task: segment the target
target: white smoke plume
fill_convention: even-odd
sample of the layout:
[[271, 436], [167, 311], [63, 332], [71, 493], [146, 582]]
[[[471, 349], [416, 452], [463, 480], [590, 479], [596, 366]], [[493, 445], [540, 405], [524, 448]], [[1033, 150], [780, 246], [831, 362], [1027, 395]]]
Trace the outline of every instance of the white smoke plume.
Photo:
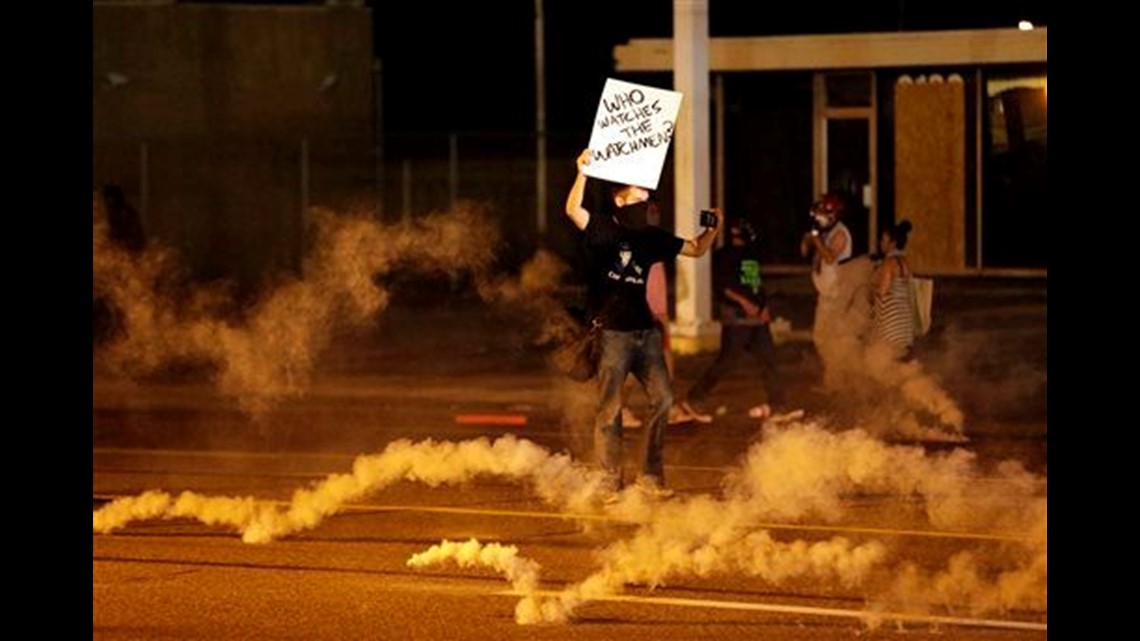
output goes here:
[[506, 435], [492, 442], [485, 438], [457, 442], [435, 442], [430, 440], [417, 443], [402, 439], [389, 444], [381, 454], [357, 457], [352, 473], [332, 475], [314, 487], [297, 490], [285, 508], [250, 498], [208, 497], [186, 492], [173, 502], [168, 495], [154, 492], [140, 496], [116, 499], [93, 513], [94, 532], [109, 533], [139, 519], [191, 517], [210, 524], [226, 525], [241, 532], [246, 543], [263, 543], [297, 532], [314, 528], [326, 518], [337, 513], [348, 503], [402, 480], [424, 483], [432, 487], [469, 482], [478, 476], [494, 476], [529, 482], [537, 494], [548, 502], [573, 512], [588, 513], [596, 510], [604, 475], [599, 471], [585, 467], [564, 454], [554, 454], [529, 441]]
[[408, 223], [385, 226], [363, 215], [346, 215], [319, 208], [312, 209], [316, 238], [313, 250], [304, 262], [304, 278], [285, 281], [268, 291], [249, 310], [235, 311], [223, 287], [192, 287], [184, 283], [176, 257], [169, 249], [155, 246], [136, 256], [111, 244], [96, 202], [93, 229], [93, 287], [117, 312], [121, 329], [116, 338], [100, 352], [101, 361], [120, 374], [135, 378], [150, 375], [174, 364], [187, 362], [212, 366], [217, 372], [217, 384], [222, 393], [236, 398], [245, 412], [260, 416], [283, 398], [304, 393], [314, 365], [337, 328], [359, 326], [387, 306], [389, 294], [375, 279], [398, 269], [451, 273], [487, 271], [499, 244], [499, 229], [483, 209], [471, 208], [432, 214]]
[[1019, 332], [1017, 327], [1007, 328], [999, 332], [966, 330], [956, 323], [950, 323], [941, 334], [942, 348], [925, 356], [924, 361], [932, 370], [940, 372], [949, 382], [957, 383], [962, 404], [972, 409], [971, 413], [983, 414], [987, 416], [1014, 415], [1025, 416], [1027, 411], [1044, 413], [1046, 409], [1047, 375], [1044, 344], [1040, 343], [1039, 359], [1013, 358], [1013, 352], [1024, 348], [1024, 341], [1043, 341], [1045, 337], [1037, 327], [1030, 333]]
[[[478, 290], [481, 298], [490, 304], [511, 310], [511, 318], [520, 323], [529, 337], [529, 347], [546, 352], [548, 365], [559, 374], [568, 372], [573, 364], [574, 355], [572, 345], [584, 329], [580, 321], [571, 315], [564, 300], [558, 298], [558, 289], [570, 267], [555, 254], [541, 249], [524, 264], [517, 277], [488, 277], [479, 281]], [[585, 456], [592, 446], [592, 433], [582, 427], [592, 425], [597, 402], [596, 391], [591, 382], [579, 383], [560, 375], [553, 380], [552, 401], [560, 409], [564, 434], [572, 453]]]
[[[733, 519], [723, 522], [723, 510], [733, 508], [721, 502], [697, 497], [691, 502], [661, 506], [663, 511], [651, 523], [641, 527], [632, 538], [615, 542], [601, 553], [602, 567], [582, 581], [567, 588], [556, 597], [541, 602], [537, 611], [545, 622], [555, 623], [570, 620], [579, 606], [589, 601], [618, 594], [628, 585], [661, 586], [669, 579], [736, 574], [760, 578], [775, 586], [791, 579], [805, 577], [823, 581], [837, 581], [849, 587], [861, 584], [887, 555], [886, 546], [876, 541], [856, 545], [842, 537], [813, 543], [801, 540], [782, 542], [775, 540], [769, 532], [743, 520]], [[708, 520], [696, 522], [702, 515]]]
[[922, 613], [941, 607], [952, 611], [965, 610], [974, 616], [996, 612], [1004, 614], [1016, 610], [1047, 612], [1047, 502], [1039, 497], [1020, 509], [1017, 520], [1029, 523], [1027, 537], [1021, 544], [997, 550], [989, 549], [963, 550], [953, 555], [942, 570], [932, 571], [906, 561], [896, 570], [896, 580], [872, 600], [871, 608], [877, 610], [891, 609]]
[[778, 430], [766, 429], [762, 443], [750, 448], [739, 471], [726, 479], [725, 494], [741, 502], [745, 510], [767, 518], [795, 521], [811, 515], [835, 522], [843, 516], [843, 496], [859, 491], [880, 492], [902, 497], [918, 497], [927, 522], [941, 530], [1010, 537], [1001, 554], [982, 546], [957, 553], [943, 570], [932, 572], [902, 561], [893, 573], [898, 576], [889, 589], [875, 595], [873, 609], [902, 608], [912, 611], [927, 611], [935, 607], [966, 609], [975, 614], [1006, 611], [1017, 608], [1047, 610], [1047, 499], [1044, 482], [1015, 461], [1004, 461], [990, 470], [981, 469], [974, 453], [962, 448], [931, 455], [919, 447], [888, 445], [859, 430], [832, 433], [809, 423]]
[[995, 612], [1005, 613], [1015, 610], [1047, 611], [1047, 552], [1030, 554], [1017, 561], [1012, 569], [997, 569], [979, 553], [974, 551], [963, 551], [952, 556], [945, 569], [932, 573], [908, 562], [898, 572], [898, 577], [890, 589], [875, 602], [873, 609], [901, 609], [905, 611], [924, 613], [936, 606], [947, 608], [952, 611], [964, 609], [974, 616]]
[[554, 598], [543, 598], [536, 594], [540, 567], [535, 561], [519, 557], [517, 547], [494, 544], [482, 545], [475, 538], [463, 543], [445, 541], [409, 558], [407, 565], [417, 569], [455, 559], [460, 567], [486, 567], [506, 575], [514, 590], [524, 595], [514, 610], [518, 624], [563, 623], [572, 619], [574, 611], [580, 604], [620, 593], [625, 585], [635, 583], [657, 586], [670, 576], [710, 576], [720, 573], [736, 572], [761, 577], [775, 585], [789, 578], [805, 576], [827, 580], [837, 577], [847, 585], [859, 583], [885, 552], [883, 546], [874, 542], [857, 547], [840, 538], [810, 544], [803, 541], [781, 543], [774, 541], [765, 530], [742, 537], [722, 537], [707, 540], [694, 550], [682, 544], [683, 537], [677, 540], [679, 548], [657, 547], [635, 551], [630, 546], [656, 542], [651, 539], [640, 538], [614, 544], [604, 554], [604, 567], [585, 580], [568, 588]]
[[[570, 267], [557, 256], [546, 250], [540, 249], [523, 265], [517, 277], [485, 277], [478, 282], [478, 290], [481, 297], [489, 303], [510, 308], [516, 318], [532, 325], [530, 330], [534, 337], [532, 343], [535, 347], [561, 346], [573, 339], [579, 329], [579, 323], [569, 313], [565, 305], [556, 298], [556, 291]], [[553, 359], [557, 367], [559, 355], [555, 352]]]
[[1036, 506], [1046, 499], [1038, 495], [1042, 483], [1017, 462], [1006, 461], [991, 471], [980, 469], [976, 454], [960, 446], [947, 452], [931, 454], [919, 446], [890, 445], [859, 429], [833, 433], [813, 423], [796, 423], [783, 428], [765, 428], [762, 440], [749, 448], [740, 467], [726, 477], [725, 494], [740, 499], [749, 509], [764, 517], [792, 520], [811, 515], [834, 521], [842, 516], [842, 497], [860, 490], [920, 497], [929, 523], [941, 528], [974, 529], [988, 532], [1029, 531], [1036, 518]]
[[845, 350], [831, 352], [825, 383], [840, 404], [839, 409], [851, 416], [858, 425], [881, 437], [894, 436], [929, 441], [964, 441], [965, 414], [935, 376], [916, 360], [905, 362], [897, 361], [889, 348], [883, 345], [867, 345], [851, 342]]
[[919, 361], [899, 362], [894, 359], [889, 349], [881, 345], [872, 345], [864, 352], [865, 375], [880, 386], [879, 400], [891, 397], [882, 391], [896, 389], [901, 393], [901, 406], [911, 410], [903, 416], [911, 420], [901, 426], [909, 428], [904, 435], [921, 435], [924, 421], [911, 418], [915, 412], [923, 412], [936, 418], [939, 424], [932, 427], [943, 429], [948, 428], [958, 436], [963, 433], [965, 417], [959, 406], [937, 380], [923, 368]]
[[122, 527], [128, 522], [142, 520], [192, 518], [209, 525], [223, 525], [241, 528], [257, 519], [260, 514], [272, 510], [272, 504], [251, 498], [219, 497], [209, 497], [186, 491], [176, 498], [167, 493], [158, 491], [149, 491], [136, 497], [123, 497], [115, 500], [93, 513], [93, 531], [106, 534]]
[[516, 623], [531, 624], [547, 620], [542, 610], [542, 604], [536, 596], [541, 568], [538, 562], [519, 556], [516, 546], [504, 546], [498, 543], [482, 544], [476, 538], [461, 543], [446, 540], [408, 559], [407, 566], [419, 569], [453, 560], [462, 568], [488, 568], [505, 575], [514, 590], [524, 595], [515, 608]]
[[895, 360], [890, 347], [870, 340], [872, 315], [869, 287], [874, 266], [868, 257], [862, 256], [845, 263], [820, 283], [823, 287], [816, 301], [816, 313], [812, 330], [812, 339], [823, 368], [823, 384], [840, 396], [847, 410], [858, 408], [859, 424], [884, 436], [890, 434], [929, 440], [960, 440], [964, 427], [964, 414], [938, 381], [916, 361], [900, 362]]
[[[618, 593], [629, 584], [660, 585], [669, 580], [740, 572], [776, 584], [799, 576], [863, 589], [876, 609], [899, 603], [908, 609], [944, 607], [967, 608], [979, 613], [999, 609], [1045, 607], [1047, 576], [1047, 503], [1042, 482], [1017, 463], [1008, 461], [991, 470], [981, 469], [974, 454], [962, 448], [931, 455], [919, 447], [888, 445], [859, 430], [834, 433], [808, 422], [766, 429], [726, 480], [722, 498], [702, 495], [659, 501], [630, 486], [607, 508], [600, 501], [605, 479], [600, 472], [514, 436], [458, 442], [393, 442], [380, 454], [357, 458], [351, 474], [334, 475], [314, 487], [297, 491], [284, 509], [252, 499], [212, 498], [186, 493], [175, 499], [158, 492], [120, 499], [93, 513], [94, 531], [107, 533], [137, 519], [189, 517], [236, 528], [246, 542], [261, 543], [318, 525], [349, 502], [401, 480], [437, 485], [463, 483], [485, 474], [526, 482], [549, 504], [583, 515], [603, 514], [640, 525], [631, 537], [616, 541], [599, 553], [600, 569], [554, 598], [520, 605], [523, 620], [551, 622], [569, 620], [580, 603]], [[919, 499], [926, 520], [938, 528], [973, 534], [992, 533], [1009, 542], [1003, 559], [983, 549], [960, 551], [943, 571], [931, 572], [902, 560], [890, 560], [885, 544], [872, 539], [858, 544], [840, 536], [824, 541], [777, 541], [764, 525], [771, 518], [794, 523], [813, 516], [837, 523], [844, 515], [844, 497], [860, 492], [875, 492]], [[890, 587], [876, 588], [872, 580], [891, 564], [898, 579]]]
[[886, 597], [911, 609], [939, 606], [968, 607], [977, 614], [1013, 604], [1043, 606], [1047, 579], [1045, 500], [1040, 494], [1040, 483], [1019, 464], [1007, 461], [985, 476], [972, 453], [962, 449], [931, 456], [919, 447], [890, 446], [859, 430], [835, 434], [807, 423], [781, 430], [767, 429], [764, 440], [750, 448], [740, 470], [727, 480], [724, 499], [702, 496], [660, 503], [648, 500], [633, 488], [623, 492], [611, 511], [627, 520], [643, 524], [631, 538], [616, 542], [601, 553], [602, 568], [553, 599], [542, 601], [537, 611], [545, 622], [568, 621], [583, 602], [616, 594], [629, 584], [657, 586], [674, 577], [705, 577], [720, 573], [735, 573], [758, 577], [773, 584], [799, 577], [837, 581], [848, 587], [865, 584], [876, 568], [884, 569], [888, 555], [885, 545], [875, 540], [856, 545], [841, 537], [816, 543], [776, 541], [759, 523], [762, 519], [798, 520], [809, 515], [835, 521], [843, 516], [843, 497], [862, 490], [921, 497], [928, 520], [937, 527], [980, 533], [1028, 532], [1028, 544], [1015, 568], [988, 577], [965, 560], [976, 556], [966, 551], [947, 570], [930, 578], [904, 563], [898, 573], [903, 577]]

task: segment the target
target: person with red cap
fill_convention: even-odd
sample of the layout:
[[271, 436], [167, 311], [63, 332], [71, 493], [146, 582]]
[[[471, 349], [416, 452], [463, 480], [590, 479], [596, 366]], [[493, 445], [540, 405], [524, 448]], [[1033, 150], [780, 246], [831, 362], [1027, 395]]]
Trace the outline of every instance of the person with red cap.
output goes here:
[[801, 253], [806, 257], [809, 253], [813, 253], [813, 282], [821, 293], [835, 281], [837, 267], [852, 256], [852, 238], [849, 230], [841, 219], [846, 209], [843, 199], [836, 194], [828, 193], [813, 204], [811, 212], [812, 220], [812, 229], [804, 235], [801, 245]]
[[801, 254], [812, 257], [812, 280], [817, 292], [817, 302], [812, 334], [813, 342], [822, 362], [825, 387], [834, 387], [841, 384], [845, 375], [862, 369], [861, 342], [869, 322], [870, 313], [867, 292], [871, 263], [867, 260], [853, 260], [853, 239], [850, 231], [842, 220], [847, 208], [842, 196], [829, 192], [814, 203], [811, 210], [812, 229], [804, 235], [801, 244]]

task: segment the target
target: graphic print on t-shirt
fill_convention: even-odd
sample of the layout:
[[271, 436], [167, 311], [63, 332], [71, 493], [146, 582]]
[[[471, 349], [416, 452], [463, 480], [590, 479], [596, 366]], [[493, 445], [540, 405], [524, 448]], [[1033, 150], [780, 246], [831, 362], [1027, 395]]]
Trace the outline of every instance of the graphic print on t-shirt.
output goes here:
[[740, 264], [740, 284], [749, 288], [754, 295], [758, 293], [762, 283], [760, 273], [760, 265], [759, 261], [752, 259], [743, 259]]
[[640, 285], [645, 283], [644, 273], [645, 269], [634, 260], [632, 248], [628, 242], [623, 241], [617, 244], [618, 255], [613, 265], [607, 274], [609, 279], [617, 281]]

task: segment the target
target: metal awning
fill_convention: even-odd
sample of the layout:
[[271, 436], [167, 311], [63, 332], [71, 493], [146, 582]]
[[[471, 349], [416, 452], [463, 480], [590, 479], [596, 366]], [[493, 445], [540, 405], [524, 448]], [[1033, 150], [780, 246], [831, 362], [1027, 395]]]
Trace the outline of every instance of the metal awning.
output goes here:
[[[1047, 27], [1024, 31], [1014, 29], [1001, 29], [752, 37], [721, 37], [709, 39], [709, 68], [710, 72], [842, 69], [846, 68], [909, 67], [940, 65], [973, 65], [1047, 62]], [[672, 39], [633, 39], [627, 44], [615, 46], [616, 71], [625, 72], [642, 72], [671, 71], [673, 66]]]

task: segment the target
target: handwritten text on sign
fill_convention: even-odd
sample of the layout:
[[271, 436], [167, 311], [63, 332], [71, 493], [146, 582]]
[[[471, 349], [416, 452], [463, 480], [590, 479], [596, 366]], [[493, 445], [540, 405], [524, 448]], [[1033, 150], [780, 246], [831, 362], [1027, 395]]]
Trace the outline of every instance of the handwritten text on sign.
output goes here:
[[591, 163], [583, 171], [588, 176], [656, 190], [683, 97], [681, 93], [607, 78], [597, 113], [589, 147], [592, 151]]

